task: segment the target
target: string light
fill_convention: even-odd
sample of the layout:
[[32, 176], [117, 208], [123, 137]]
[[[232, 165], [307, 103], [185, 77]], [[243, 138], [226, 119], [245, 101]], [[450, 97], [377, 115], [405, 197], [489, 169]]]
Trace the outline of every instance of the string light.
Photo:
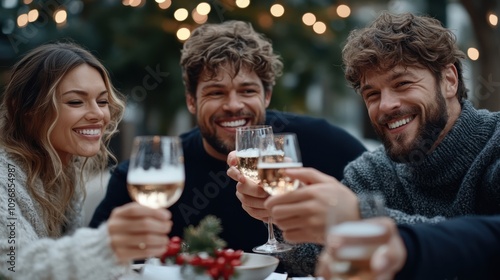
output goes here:
[[179, 40], [183, 41], [187, 40], [190, 36], [190, 30], [188, 28], [184, 27], [183, 27], [179, 29], [178, 30], [176, 34], [176, 35]]
[[467, 50], [467, 54], [470, 59], [474, 61], [478, 59], [479, 57], [479, 51], [475, 48], [472, 47]]
[[178, 8], [174, 13], [174, 18], [178, 21], [182, 21], [186, 20], [189, 14], [187, 10], [184, 8]]
[[61, 25], [65, 23], [67, 19], [67, 12], [64, 10], [63, 9], [59, 9], [54, 12], [54, 21], [59, 25]]
[[285, 10], [283, 6], [279, 4], [275, 4], [271, 6], [270, 11], [271, 14], [276, 17], [280, 17], [284, 14]]
[[492, 13], [491, 12], [488, 16], [488, 20], [491, 25], [493, 26], [497, 26], [498, 22], [498, 16], [496, 14]]
[[161, 2], [156, 1], [158, 2], [158, 5], [160, 9], [164, 9], [164, 10], [169, 8], [171, 6], [172, 2], [171, 0], [164, 0]]
[[208, 15], [210, 13], [211, 9], [210, 5], [208, 3], [204, 2], [200, 3], [199, 3], [196, 8], [196, 12], [200, 15]]
[[307, 12], [309, 13], [306, 13], [302, 16], [302, 20], [304, 24], [308, 26], [312, 26], [316, 21], [316, 16], [314, 14]]
[[21, 28], [25, 27], [28, 23], [28, 15], [26, 14], [20, 14], [17, 19], [17, 25]]
[[342, 4], [337, 7], [336, 11], [339, 17], [343, 18], [347, 18], [351, 13], [351, 10], [349, 6]]
[[323, 34], [326, 30], [326, 24], [320, 21], [316, 21], [318, 22], [314, 23], [313, 28], [314, 32], [316, 32], [318, 34]]
[[237, 7], [242, 8], [247, 8], [250, 4], [250, 0], [236, 0], [235, 4], [236, 4]]
[[38, 19], [39, 15], [39, 14], [38, 10], [34, 9], [33, 9], [29, 11], [28, 16], [28, 21], [30, 22], [34, 22]]
[[197, 24], [201, 24], [205, 23], [208, 19], [208, 15], [206, 14], [200, 14], [198, 11], [198, 9], [193, 9], [192, 14], [193, 21], [197, 23]]

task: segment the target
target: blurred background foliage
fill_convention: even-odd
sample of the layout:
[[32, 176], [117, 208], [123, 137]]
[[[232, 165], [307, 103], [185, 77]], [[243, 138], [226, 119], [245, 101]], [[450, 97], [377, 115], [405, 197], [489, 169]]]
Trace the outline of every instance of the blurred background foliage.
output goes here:
[[[285, 64], [284, 74], [276, 84], [270, 108], [285, 111], [321, 116], [345, 128], [365, 142], [375, 137], [367, 120], [364, 105], [361, 100], [345, 83], [341, 63], [341, 51], [343, 42], [351, 29], [365, 26], [382, 10], [397, 12], [411, 12], [434, 16], [456, 32], [463, 52], [474, 47], [480, 54], [476, 61], [470, 58], [466, 61], [468, 86], [471, 90], [470, 98], [477, 107], [500, 111], [500, 33], [497, 23], [493, 24], [488, 16], [500, 16], [498, 0], [337, 0], [282, 0], [278, 1], [260, 0], [251, 0], [246, 8], [237, 7], [235, 0], [204, 0], [211, 8], [206, 21], [212, 23], [235, 19], [251, 22], [256, 30], [263, 33], [272, 40], [276, 52], [282, 56]], [[182, 41], [175, 36], [178, 29], [184, 27], [191, 30], [200, 24], [191, 18], [191, 13], [202, 0], [158, 0], [161, 4], [153, 0], [52, 0], [44, 1], [22, 0], [0, 0], [0, 87], [5, 85], [10, 67], [28, 50], [43, 43], [56, 40], [72, 40], [86, 47], [100, 59], [110, 72], [114, 85], [128, 97], [127, 114], [121, 128], [121, 136], [113, 143], [120, 158], [126, 157], [129, 142], [133, 135], [158, 133], [165, 134], [177, 134], [186, 131], [196, 124], [185, 108], [184, 87], [182, 83], [179, 62]], [[319, 35], [301, 21], [305, 12], [313, 13], [318, 21], [325, 23], [326, 31]], [[174, 20], [174, 12], [180, 8], [188, 9], [190, 16], [184, 21]], [[21, 15], [29, 15], [32, 10], [38, 10], [37, 18], [23, 26], [20, 21]], [[275, 4], [283, 5], [285, 13], [277, 18], [270, 13], [270, 7]], [[351, 13], [346, 17], [339, 16], [337, 9], [341, 5], [347, 5]]]

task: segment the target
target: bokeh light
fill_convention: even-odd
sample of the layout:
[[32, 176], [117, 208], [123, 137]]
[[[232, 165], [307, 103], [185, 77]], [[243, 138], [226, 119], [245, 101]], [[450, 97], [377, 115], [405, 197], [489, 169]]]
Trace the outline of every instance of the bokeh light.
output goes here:
[[285, 10], [283, 6], [279, 4], [275, 4], [271, 6], [270, 11], [271, 14], [276, 17], [280, 17], [284, 14]]
[[182, 21], [186, 20], [189, 14], [187, 10], [184, 8], [178, 8], [174, 13], [174, 18], [178, 21]]
[[184, 27], [183, 27], [179, 29], [178, 30], [176, 33], [177, 38], [182, 41], [183, 41], [187, 40], [190, 36], [190, 30], [188, 28]]
[[200, 3], [199, 3], [196, 8], [196, 12], [200, 15], [208, 15], [210, 13], [211, 9], [210, 5], [208, 3], [204, 2]]
[[351, 8], [350, 10], [349, 6], [342, 4], [337, 7], [336, 11], [339, 17], [343, 18], [347, 18], [351, 13]]
[[67, 12], [65, 10], [61, 9], [54, 11], [54, 21], [58, 24], [60, 25], [65, 23], [67, 19]]
[[318, 34], [323, 34], [326, 30], [326, 24], [320, 21], [316, 21], [318, 22], [314, 23], [313, 28], [314, 32], [316, 32]]
[[488, 22], [493, 26], [497, 26], [498, 22], [498, 16], [496, 14], [490, 13], [488, 16]]
[[474, 61], [478, 59], [479, 57], [479, 53], [478, 49], [472, 47], [467, 50], [467, 54], [470, 59]]
[[302, 16], [302, 20], [304, 24], [308, 26], [312, 26], [316, 21], [316, 16], [314, 14], [307, 12], [309, 13], [306, 13]]
[[236, 4], [237, 7], [242, 8], [247, 8], [250, 4], [250, 0], [236, 0], [235, 4]]

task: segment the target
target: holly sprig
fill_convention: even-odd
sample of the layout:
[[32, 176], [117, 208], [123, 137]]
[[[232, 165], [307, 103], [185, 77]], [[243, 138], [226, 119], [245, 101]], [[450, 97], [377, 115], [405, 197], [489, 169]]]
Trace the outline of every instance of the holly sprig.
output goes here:
[[163, 264], [175, 264], [185, 266], [189, 265], [193, 267], [195, 272], [208, 274], [213, 279], [222, 279], [227, 280], [236, 273], [234, 267], [241, 265], [242, 250], [225, 249], [226, 242], [218, 236], [222, 231], [221, 221], [217, 217], [209, 215], [204, 218], [196, 227], [191, 225], [184, 230], [184, 241], [179, 237], [176, 236], [171, 238], [166, 251], [160, 259]]

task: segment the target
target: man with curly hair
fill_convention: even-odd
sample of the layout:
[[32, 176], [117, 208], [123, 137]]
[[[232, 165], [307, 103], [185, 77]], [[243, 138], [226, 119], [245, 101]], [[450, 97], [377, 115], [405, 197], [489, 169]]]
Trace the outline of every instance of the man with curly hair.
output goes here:
[[[491, 215], [500, 213], [500, 113], [475, 109], [467, 97], [467, 91], [463, 81], [461, 60], [466, 56], [457, 46], [454, 34], [434, 18], [409, 14], [392, 14], [384, 12], [368, 27], [352, 31], [343, 50], [343, 57], [346, 78], [363, 99], [373, 126], [383, 143], [381, 147], [371, 152], [365, 153], [346, 167], [343, 180], [338, 180], [311, 168], [287, 170], [286, 175], [308, 183], [308, 187], [300, 189], [292, 193], [270, 198], [264, 203], [262, 198], [252, 195], [251, 186], [242, 186], [238, 194], [250, 215], [258, 217], [258, 212], [245, 206], [264, 204], [266, 209], [271, 211], [274, 221], [282, 230], [286, 239], [296, 242], [305, 242], [319, 239], [324, 241], [326, 216], [333, 206], [336, 222], [373, 217], [375, 208], [364, 198], [367, 193], [380, 192], [385, 198], [388, 213], [398, 224], [435, 223], [454, 217], [466, 215]], [[232, 152], [228, 158], [228, 164], [234, 160]], [[231, 173], [234, 178], [238, 175]]]
[[[265, 242], [267, 234], [267, 227], [260, 219], [267, 221], [269, 215], [267, 211], [259, 212], [259, 219], [254, 219], [246, 213], [236, 195], [237, 184], [226, 175], [227, 168], [226, 159], [229, 152], [235, 149], [235, 132], [238, 127], [263, 124], [270, 124], [275, 132], [293, 132], [297, 134], [304, 165], [313, 167], [342, 180], [342, 169], [366, 150], [360, 142], [344, 130], [321, 119], [265, 109], [269, 106], [276, 78], [281, 75], [283, 64], [279, 55], [275, 54], [271, 43], [264, 35], [257, 33], [249, 23], [238, 21], [229, 21], [218, 24], [205, 24], [194, 30], [191, 36], [184, 44], [180, 61], [185, 88], [185, 94], [188, 110], [195, 116], [198, 126], [187, 133], [182, 134], [185, 162], [186, 178], [184, 191], [178, 202], [169, 208], [172, 213], [173, 226], [171, 236], [175, 235], [182, 236], [184, 228], [192, 224], [196, 225], [204, 217], [209, 214], [217, 216], [221, 219], [223, 230], [220, 236], [226, 241], [229, 248], [240, 249], [251, 253], [252, 248]], [[126, 179], [128, 163], [124, 162], [115, 169], [109, 182], [106, 196], [96, 210], [90, 225], [95, 228], [103, 221], [107, 219], [113, 208], [130, 201], [126, 186]], [[280, 255], [282, 268], [291, 275], [305, 275], [313, 273], [317, 256], [321, 250], [318, 246], [310, 244], [296, 245], [294, 250]], [[260, 188], [260, 196], [266, 193]]]

